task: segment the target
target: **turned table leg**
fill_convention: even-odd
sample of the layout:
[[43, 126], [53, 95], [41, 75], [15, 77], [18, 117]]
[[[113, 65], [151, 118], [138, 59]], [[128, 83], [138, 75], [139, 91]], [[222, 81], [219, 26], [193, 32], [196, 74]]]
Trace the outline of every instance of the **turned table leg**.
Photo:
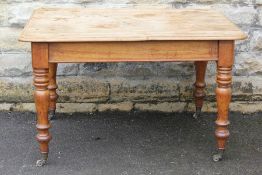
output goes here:
[[232, 68], [234, 56], [234, 42], [232, 41], [219, 41], [219, 58], [217, 64], [217, 86], [216, 90], [217, 108], [218, 112], [217, 115], [216, 126], [215, 137], [216, 135], [218, 153], [213, 156], [213, 160], [216, 161], [222, 160], [224, 151], [225, 149], [226, 142], [229, 136], [229, 132], [228, 128], [229, 122], [228, 118], [229, 114], [229, 106], [231, 99], [232, 89], [231, 91], [232, 75]]
[[37, 167], [38, 166], [43, 166], [46, 162], [48, 157], [49, 147], [48, 149], [48, 144], [51, 139], [51, 134], [50, 136], [48, 129], [49, 131], [50, 126], [48, 118], [49, 98], [49, 92], [48, 88], [49, 80], [48, 72], [49, 74], [48, 61], [48, 44], [42, 43], [32, 43], [32, 61], [34, 77], [34, 83], [35, 89], [34, 96], [36, 108], [37, 116], [37, 123], [36, 127], [38, 131], [36, 138], [40, 145], [41, 159], [36, 162]]
[[58, 97], [57, 92], [56, 94], [56, 90], [58, 87], [56, 81], [57, 64], [58, 63], [49, 63], [49, 83], [48, 87], [50, 95], [49, 112], [49, 120], [55, 119], [56, 104]]
[[205, 82], [205, 75], [207, 64], [209, 62], [205, 61], [197, 61], [195, 62], [196, 80], [194, 85], [195, 87], [194, 93], [195, 101], [196, 111], [193, 116], [194, 118], [198, 118], [200, 115], [203, 104], [204, 99], [205, 95], [205, 91], [204, 90], [206, 85]]

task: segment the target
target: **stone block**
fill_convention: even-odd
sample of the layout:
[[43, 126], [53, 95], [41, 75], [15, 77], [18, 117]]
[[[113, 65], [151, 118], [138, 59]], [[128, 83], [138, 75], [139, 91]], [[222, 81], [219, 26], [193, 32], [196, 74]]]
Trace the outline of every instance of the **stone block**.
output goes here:
[[83, 64], [79, 64], [79, 75], [91, 76], [92, 78], [93, 76], [100, 77], [107, 77], [105, 78], [114, 77], [119, 73], [117, 71], [118, 63], [85, 63]]
[[[232, 85], [232, 101], [257, 101], [261, 100], [262, 95], [262, 84], [260, 81], [261, 78], [258, 76], [251, 76], [247, 78], [247, 76], [233, 76]], [[180, 85], [180, 101], [185, 102], [190, 102], [194, 103], [193, 89], [194, 91], [193, 81], [181, 81], [179, 87]], [[215, 77], [213, 78], [206, 78], [206, 86], [205, 90], [206, 94], [205, 101], [207, 101], [207, 103], [214, 101], [216, 101], [216, 97], [215, 90], [216, 86]]]
[[93, 113], [97, 111], [97, 105], [94, 103], [58, 103], [57, 106], [57, 112], [62, 113], [69, 113], [80, 112], [84, 112]]
[[253, 36], [251, 41], [250, 43], [252, 50], [252, 51], [257, 52], [261, 52], [262, 50], [262, 29], [254, 31], [252, 36]]
[[22, 76], [26, 76], [31, 75], [32, 71], [31, 64], [31, 58], [30, 54], [26, 53], [17, 53], [19, 54], [13, 53], [2, 53], [4, 54], [0, 54], [0, 76], [5, 77], [11, 77]]
[[7, 18], [7, 9], [8, 5], [5, 3], [1, 3], [0, 1], [0, 26], [6, 26], [7, 24], [8, 19]]
[[258, 16], [257, 25], [262, 26], [262, 2], [260, 7], [258, 7]]
[[248, 102], [261, 101], [262, 99], [262, 77], [259, 75], [255, 75], [257, 76], [237, 76], [233, 77], [233, 96], [235, 101], [250, 101]]
[[130, 79], [147, 79], [153, 76], [155, 76], [157, 75], [156, 64], [158, 63], [148, 63], [144, 62], [146, 63], [118, 63], [118, 65], [116, 69], [115, 70], [117, 74], [116, 74], [117, 76], [124, 77]]
[[157, 63], [152, 71], [154, 71], [157, 77], [162, 78], [172, 78], [178, 80], [187, 79], [191, 79], [194, 74], [195, 70], [194, 71], [194, 66], [193, 62], [164, 62], [162, 63]]
[[30, 47], [30, 43], [20, 42], [18, 40], [20, 34], [22, 30], [22, 29], [17, 28], [5, 27], [0, 27], [0, 51], [3, 52], [27, 52], [31, 51]]
[[250, 113], [261, 112], [262, 110], [262, 103], [260, 102], [244, 102], [238, 101], [240, 102], [234, 102], [230, 104], [230, 110], [232, 111], [246, 113]]
[[131, 102], [126, 101], [128, 102], [112, 103], [106, 103], [98, 104], [98, 111], [100, 112], [115, 111], [119, 111], [130, 112], [133, 108], [133, 103]]
[[236, 57], [234, 74], [240, 76], [244, 76], [261, 75], [262, 73], [262, 55], [257, 55], [256, 53], [248, 52], [250, 53], [242, 52], [244, 53], [237, 54]]
[[[84, 77], [77, 77], [79, 78], [71, 77], [58, 77], [58, 90], [57, 92], [59, 96], [59, 102], [67, 103], [82, 102], [106, 102], [109, 98], [109, 86], [107, 82], [88, 78]], [[18, 77], [14, 78], [4, 77], [0, 77], [0, 102], [22, 102], [24, 103], [33, 102], [33, 92], [32, 77]]]
[[160, 79], [138, 80], [131, 80], [119, 79], [115, 79], [110, 81], [111, 92], [110, 95], [110, 101], [134, 101], [132, 102], [142, 101], [146, 102], [151, 101], [178, 101], [179, 99], [179, 89], [178, 82], [174, 80], [166, 79]]
[[34, 9], [38, 8], [42, 5], [38, 3], [17, 3], [13, 5], [10, 4], [8, 8], [8, 22], [10, 26], [17, 27], [21, 27], [21, 28], [25, 25], [32, 13]]
[[174, 63], [166, 62], [160, 62], [148, 63], [144, 62], [146, 63], [92, 63], [80, 64], [79, 70], [79, 74], [82, 75], [87, 75], [92, 77], [96, 76], [97, 77], [110, 78], [121, 77], [134, 80], [144, 80], [149, 79], [153, 77], [162, 78], [166, 78], [185, 79], [183, 78], [191, 77], [194, 72], [194, 67], [192, 63], [188, 63], [172, 62]]
[[21, 102], [24, 103], [33, 102], [33, 93], [32, 78], [14, 78], [4, 77], [0, 77], [0, 102], [4, 103], [8, 103], [12, 102], [17, 103]]
[[247, 35], [247, 38], [244, 40], [236, 40], [235, 43], [235, 53], [244, 52], [249, 52], [250, 50], [250, 44], [252, 41], [253, 29], [254, 31], [253, 27], [245, 26], [240, 26], [242, 31]]
[[74, 76], [78, 75], [79, 68], [79, 64], [69, 63], [59, 63], [58, 66], [57, 71], [57, 75], [60, 76]]
[[146, 111], [153, 112], [151, 111], [166, 112], [181, 112], [185, 111], [187, 104], [183, 102], [176, 102], [172, 103], [165, 102], [161, 103], [157, 103], [155, 104], [149, 103], [137, 103], [134, 105], [134, 109], [140, 111]]
[[58, 83], [59, 102], [72, 102], [70, 103], [79, 102], [104, 102], [108, 100], [109, 98], [109, 83], [104, 80], [100, 80], [86, 77], [82, 76], [74, 77], [76, 76], [72, 76], [68, 77], [60, 77], [57, 79]]
[[[147, 104], [140, 103], [136, 104], [135, 109], [135, 110], [140, 111], [162, 112], [166, 112], [170, 113], [175, 112], [193, 112], [195, 111], [195, 107], [193, 103], [173, 102], [168, 103], [166, 102], [167, 103], [153, 104]], [[88, 113], [92, 114], [97, 111], [97, 104], [93, 103], [58, 103], [57, 106], [57, 112], [60, 113], [70, 113], [77, 112]], [[262, 104], [261, 102], [257, 102], [237, 101], [239, 102], [234, 102], [230, 103], [230, 111], [240, 112], [245, 113], [250, 113], [261, 112], [262, 110]], [[0, 111], [19, 111], [23, 112], [26, 111], [35, 112], [35, 104], [33, 103], [0, 103]], [[215, 102], [204, 103], [202, 110], [204, 112], [216, 112], [217, 110], [217, 106]]]

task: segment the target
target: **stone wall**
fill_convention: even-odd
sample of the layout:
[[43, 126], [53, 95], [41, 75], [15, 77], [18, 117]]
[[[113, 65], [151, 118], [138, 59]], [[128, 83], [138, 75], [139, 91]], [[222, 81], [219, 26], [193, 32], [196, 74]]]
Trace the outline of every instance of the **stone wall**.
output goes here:
[[[261, 109], [262, 91], [262, 0], [147, 0], [32, 0], [0, 0], [0, 110], [33, 110], [31, 67], [30, 44], [18, 42], [17, 39], [23, 27], [31, 14], [33, 9], [40, 7], [81, 7], [90, 8], [94, 7], [103, 8], [113, 7], [118, 8], [130, 8], [144, 6], [163, 6], [167, 8], [201, 8], [210, 7], [222, 12], [248, 34], [248, 39], [236, 43], [236, 59], [233, 71], [234, 76], [233, 91], [233, 101], [232, 106], [233, 110], [254, 112]], [[192, 99], [192, 85], [194, 81], [194, 68], [193, 63], [94, 63], [92, 64], [60, 64], [58, 70], [59, 79], [58, 77], [59, 90], [58, 92], [60, 96], [58, 108], [63, 112], [71, 112], [80, 110], [89, 112], [111, 110], [122, 110], [127, 111], [134, 110], [151, 110], [171, 112], [174, 111], [193, 110]], [[207, 96], [206, 100], [212, 103], [206, 103], [205, 110], [210, 111], [215, 110], [215, 98], [214, 94], [215, 82], [215, 63], [210, 61], [207, 72]]]

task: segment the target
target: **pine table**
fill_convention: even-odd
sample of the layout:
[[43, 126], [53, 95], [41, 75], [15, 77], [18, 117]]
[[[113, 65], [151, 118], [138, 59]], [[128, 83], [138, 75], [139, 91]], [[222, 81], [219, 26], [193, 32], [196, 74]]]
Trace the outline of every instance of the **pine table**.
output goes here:
[[229, 136], [228, 124], [229, 104], [231, 100], [232, 67], [234, 60], [234, 40], [246, 39], [246, 35], [223, 15], [211, 9], [96, 9], [89, 9], [73, 8], [68, 9], [54, 8], [42, 8], [35, 11], [22, 32], [19, 41], [31, 42], [32, 56], [32, 63], [35, 89], [34, 96], [37, 114], [37, 123], [36, 127], [38, 131], [36, 138], [40, 145], [41, 159], [37, 161], [37, 167], [46, 164], [49, 149], [48, 144], [51, 139], [49, 129], [50, 127], [48, 115], [54, 117], [56, 108], [57, 94], [56, 72], [58, 63], [116, 62], [170, 62], [179, 61], [194, 62], [196, 73], [195, 89], [194, 93], [196, 109], [195, 117], [199, 116], [201, 111], [205, 94], [204, 90], [205, 86], [205, 72], [208, 61], [216, 61], [217, 65], [217, 74], [216, 78], [217, 86], [216, 90], [217, 110], [217, 115], [215, 135], [217, 142], [217, 147], [218, 153], [212, 156], [214, 161], [218, 161], [222, 159], [226, 142]]

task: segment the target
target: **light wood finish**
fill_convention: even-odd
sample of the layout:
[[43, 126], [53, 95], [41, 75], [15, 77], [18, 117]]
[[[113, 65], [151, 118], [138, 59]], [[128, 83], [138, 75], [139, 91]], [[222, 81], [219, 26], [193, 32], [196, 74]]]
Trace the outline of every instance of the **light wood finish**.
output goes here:
[[34, 82], [35, 89], [34, 96], [36, 106], [37, 116], [37, 123], [36, 127], [38, 131], [38, 133], [36, 137], [40, 145], [40, 152], [45, 156], [42, 156], [47, 158], [47, 156], [49, 151], [48, 144], [51, 139], [51, 136], [48, 130], [49, 130], [50, 126], [48, 118], [49, 98], [49, 92], [48, 87], [49, 81], [48, 72], [49, 74], [48, 63], [48, 44], [44, 43], [32, 43], [32, 60], [33, 64]]
[[43, 68], [48, 69], [49, 52], [48, 51], [48, 43], [33, 43], [31, 44], [32, 58], [32, 64], [33, 68]]
[[58, 97], [58, 93], [57, 95], [56, 90], [58, 87], [56, 81], [57, 65], [57, 63], [49, 63], [49, 83], [48, 87], [50, 95], [49, 112], [50, 118], [53, 118], [55, 114], [56, 108], [56, 104]]
[[[56, 75], [57, 63], [84, 62], [128, 62], [151, 61], [194, 61], [196, 66], [195, 101], [198, 114], [203, 104], [205, 81], [205, 74], [207, 62], [211, 60], [217, 61], [217, 86], [216, 91], [218, 114], [216, 122], [216, 129], [215, 134], [217, 141], [217, 146], [218, 150], [224, 150], [226, 141], [229, 136], [228, 125], [229, 104], [231, 100], [231, 95], [232, 69], [234, 53], [234, 40], [241, 39], [247, 37], [239, 29], [222, 15], [211, 10], [204, 9], [200, 10], [192, 9], [185, 9], [181, 10], [171, 9], [93, 9], [37, 9], [21, 34], [20, 40], [32, 42], [32, 61], [34, 74], [35, 96], [35, 101], [37, 113], [37, 131], [38, 129], [37, 139], [40, 144], [40, 150], [44, 157], [36, 163], [40, 166], [44, 165], [48, 154], [48, 143], [51, 138], [49, 132], [48, 109], [53, 112], [56, 108], [57, 92]], [[222, 158], [222, 153], [214, 155], [213, 160], [217, 161]]]
[[221, 14], [210, 9], [126, 9], [83, 9], [79, 8], [69, 9], [50, 8], [45, 9], [43, 8], [34, 11], [33, 15], [20, 36], [20, 41], [39, 42], [67, 42], [110, 41], [134, 41], [157, 40], [232, 40], [243, 39], [247, 36], [241, 31], [231, 22]]
[[50, 43], [49, 46], [49, 61], [52, 62], [124, 62], [158, 61], [183, 61], [206, 60], [217, 60], [218, 56], [218, 41], [145, 41], [143, 42], [106, 42], [72, 43]]
[[206, 84], [205, 83], [205, 75], [207, 64], [209, 62], [205, 61], [199, 61], [195, 62], [196, 77], [195, 88], [194, 94], [195, 100], [195, 105], [197, 110], [201, 111], [202, 108], [205, 95], [205, 88]]
[[217, 146], [219, 150], [224, 150], [226, 142], [229, 136], [229, 131], [227, 127], [229, 124], [228, 116], [229, 114], [229, 106], [231, 99], [232, 89], [231, 91], [232, 75], [232, 68], [234, 60], [234, 42], [232, 41], [220, 41], [219, 44], [219, 59], [217, 63], [217, 86], [216, 91], [217, 105], [217, 109], [218, 111], [216, 123], [217, 127], [215, 133], [217, 140]]

